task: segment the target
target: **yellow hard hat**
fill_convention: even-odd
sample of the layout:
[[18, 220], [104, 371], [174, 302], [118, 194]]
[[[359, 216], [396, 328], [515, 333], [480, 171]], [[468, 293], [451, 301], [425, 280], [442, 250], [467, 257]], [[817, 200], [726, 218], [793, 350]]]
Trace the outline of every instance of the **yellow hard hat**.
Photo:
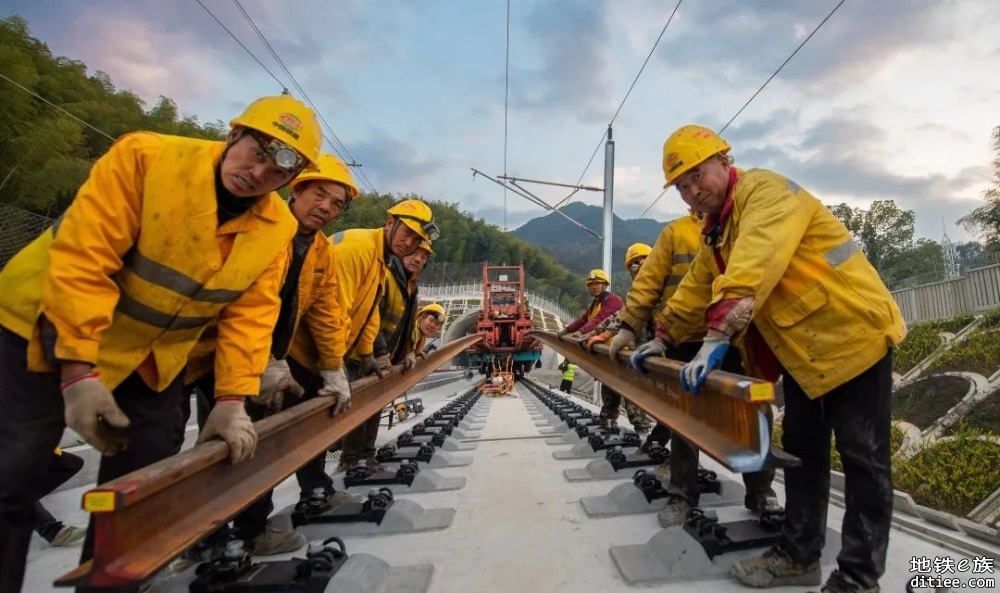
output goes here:
[[444, 323], [446, 313], [443, 306], [437, 303], [431, 303], [420, 309], [417, 314], [417, 319], [421, 318], [425, 314], [434, 314], [439, 323]]
[[604, 283], [610, 285], [610, 280], [607, 274], [601, 269], [595, 269], [591, 270], [586, 279], [586, 284], [588, 285], [594, 283]]
[[431, 242], [427, 240], [422, 240], [418, 248], [418, 249], [426, 251], [429, 257], [434, 255], [434, 251], [433, 251]]
[[307, 181], [316, 180], [332, 181], [344, 185], [348, 192], [349, 199], [353, 200], [359, 196], [360, 192], [348, 167], [337, 157], [328, 153], [320, 153], [317, 169], [305, 171], [296, 177], [290, 184], [293, 192], [298, 185]]
[[642, 257], [648, 257], [651, 252], [651, 248], [649, 245], [641, 243], [635, 243], [629, 247], [626, 253], [624, 263], [626, 268], [628, 268], [633, 260]]
[[440, 230], [433, 220], [433, 214], [431, 208], [421, 200], [409, 199], [400, 202], [387, 210], [388, 214], [397, 218], [426, 241], [436, 241], [440, 235]]
[[317, 167], [323, 139], [320, 124], [314, 112], [303, 103], [286, 94], [276, 96], [268, 96], [257, 99], [246, 108], [242, 114], [230, 121], [230, 127], [242, 126], [265, 134], [292, 148], [305, 159], [310, 167]]
[[665, 188], [673, 184], [680, 175], [703, 162], [710, 157], [719, 153], [728, 153], [732, 147], [712, 130], [698, 125], [687, 125], [678, 129], [669, 136], [663, 145], [663, 169], [666, 181]]

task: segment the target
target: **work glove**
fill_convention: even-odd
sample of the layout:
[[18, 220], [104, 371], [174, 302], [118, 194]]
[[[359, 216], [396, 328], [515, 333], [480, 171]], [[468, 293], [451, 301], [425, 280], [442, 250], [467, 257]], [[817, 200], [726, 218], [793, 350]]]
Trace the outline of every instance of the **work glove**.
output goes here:
[[384, 377], [385, 373], [386, 373], [392, 370], [392, 363], [388, 355], [384, 354], [375, 357], [375, 361], [376, 368], [383, 373], [379, 377]]
[[609, 355], [612, 360], [617, 361], [619, 352], [626, 348], [634, 351], [636, 347], [636, 335], [634, 331], [626, 327], [622, 326], [609, 345]]
[[406, 353], [403, 363], [403, 372], [407, 372], [411, 370], [415, 367], [417, 359], [416, 353], [412, 352]]
[[682, 367], [680, 379], [682, 388], [696, 395], [699, 389], [706, 379], [709, 372], [719, 368], [728, 349], [730, 343], [728, 338], [706, 337], [697, 355], [688, 363]]
[[561, 337], [570, 333], [567, 328], [564, 327], [563, 329], [558, 332], [557, 336], [561, 338]]
[[257, 435], [252, 422], [245, 409], [245, 403], [241, 397], [231, 399], [217, 399], [211, 411], [196, 443], [201, 444], [215, 437], [223, 439], [229, 447], [230, 457], [233, 463], [239, 463], [253, 456], [257, 442]]
[[593, 347], [597, 344], [601, 344], [605, 343], [610, 340], [613, 334], [609, 331], [606, 331], [599, 334], [591, 336], [590, 338], [586, 340], [585, 349], [589, 352], [593, 353]]
[[427, 354], [423, 351], [422, 350], [414, 353], [417, 359], [424, 360], [427, 356]]
[[652, 357], [662, 356], [666, 353], [666, 348], [665, 344], [657, 339], [654, 339], [639, 346], [628, 360], [628, 366], [642, 373], [646, 372], [644, 362], [647, 358]]
[[328, 397], [335, 397], [336, 403], [331, 410], [331, 416], [350, 408], [351, 396], [350, 386], [345, 372], [342, 368], [340, 369], [321, 370], [319, 373], [323, 383], [322, 387], [317, 391], [317, 396]]
[[291, 396], [298, 399], [304, 395], [304, 389], [294, 380], [287, 362], [283, 360], [271, 360], [261, 377], [259, 394], [253, 401], [260, 406], [272, 412], [276, 412], [281, 410], [286, 396]]
[[360, 371], [359, 369], [360, 376], [364, 377], [376, 374], [380, 379], [384, 377], [384, 373], [380, 369], [376, 363], [375, 358], [373, 355], [360, 356]]
[[77, 432], [84, 441], [106, 456], [112, 456], [126, 448], [128, 440], [123, 431], [130, 423], [129, 419], [117, 405], [111, 392], [101, 381], [97, 373], [91, 373], [62, 382], [62, 392], [65, 404], [64, 418], [67, 426]]
[[565, 333], [565, 338], [569, 340], [578, 342], [581, 340], [582, 334], [579, 332], [574, 332], [566, 334]]

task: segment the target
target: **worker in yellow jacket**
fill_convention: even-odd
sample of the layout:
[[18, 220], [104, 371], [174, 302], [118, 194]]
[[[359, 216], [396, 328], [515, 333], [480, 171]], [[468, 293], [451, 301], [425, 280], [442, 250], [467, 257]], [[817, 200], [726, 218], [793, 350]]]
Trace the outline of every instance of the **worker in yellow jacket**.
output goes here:
[[[333, 246], [321, 230], [344, 212], [360, 193], [348, 168], [334, 155], [322, 153], [316, 169], [303, 172], [291, 182], [290, 210], [298, 224], [298, 233], [288, 245], [290, 266], [279, 292], [281, 307], [272, 335], [269, 363], [262, 377], [259, 395], [249, 399], [248, 410], [252, 419], [257, 420], [298, 402], [304, 396], [325, 396], [337, 399], [334, 411], [339, 412], [349, 406], [351, 393], [343, 363], [346, 346], [345, 320], [337, 299], [336, 259]], [[274, 508], [270, 490], [233, 519], [233, 536], [249, 543], [256, 556], [264, 556], [292, 552], [306, 544], [304, 536], [293, 531], [284, 531], [268, 524], [268, 516]], [[217, 345], [214, 333], [202, 337], [188, 366], [188, 384], [197, 391], [197, 402], [208, 411], [213, 407], [214, 374], [211, 370]], [[300, 373], [301, 386], [296, 380], [286, 358], [292, 337], [300, 325], [305, 328], [316, 346], [318, 374]], [[303, 499], [309, 497], [316, 488], [323, 488], [331, 503], [343, 499], [343, 493], [335, 492], [329, 475], [317, 483], [312, 472], [303, 472], [299, 479]], [[214, 544], [218, 539], [210, 539], [202, 548]], [[226, 530], [220, 530], [213, 538], [223, 537]]]
[[[216, 403], [200, 439], [223, 437], [235, 463], [250, 457], [257, 438], [243, 400], [256, 394], [269, 356], [271, 331], [279, 310], [278, 290], [288, 263], [287, 246], [296, 232], [296, 222], [275, 191], [317, 160], [323, 135], [313, 112], [299, 101], [284, 95], [258, 99], [233, 121], [226, 141], [211, 141], [140, 132], [122, 135], [96, 163], [70, 206], [52, 227], [18, 253], [0, 273], [0, 410], [0, 452], [0, 546], [6, 591], [21, 581], [40, 475], [66, 424], [103, 454], [97, 482], [108, 481], [176, 453], [181, 446], [190, 403], [183, 389], [183, 371], [191, 351], [207, 326], [217, 320]], [[84, 546], [83, 559], [92, 556], [92, 529]]]
[[[398, 203], [387, 211], [387, 221], [382, 229], [355, 229], [338, 233], [334, 239], [339, 257], [372, 258], [379, 262], [377, 296], [372, 311], [375, 327], [371, 343], [364, 339], [348, 352], [348, 373], [358, 378], [373, 373], [381, 376], [395, 364], [402, 363], [406, 353], [405, 346], [412, 323], [415, 301], [415, 284], [405, 272], [399, 269], [401, 259], [420, 249], [421, 243], [436, 240], [440, 234], [430, 207], [420, 200], [408, 199]], [[363, 461], [375, 473], [385, 468], [375, 459], [375, 448], [381, 413], [376, 413], [363, 424], [345, 437], [339, 466], [341, 470]]]
[[782, 446], [802, 461], [802, 466], [785, 468], [786, 512], [779, 543], [762, 556], [735, 563], [731, 574], [742, 583], [755, 587], [818, 585], [821, 580], [820, 555], [824, 545], [829, 484], [831, 430], [835, 435], [846, 478], [846, 507], [838, 565], [821, 589], [825, 593], [878, 591], [878, 581], [884, 570], [892, 512], [890, 432], [892, 348], [904, 339], [907, 329], [892, 296], [842, 223], [820, 201], [790, 179], [763, 169], [740, 170], [731, 164], [729, 143], [702, 126], [683, 126], [664, 143], [663, 166], [667, 184], [677, 188], [686, 204], [707, 215], [702, 234], [706, 243], [664, 309], [662, 332], [644, 355], [663, 352], [663, 342], [682, 343], [690, 339], [690, 329], [703, 320], [708, 330], [700, 351], [681, 371], [681, 386], [696, 395], [709, 372], [719, 366], [732, 341], [741, 347], [747, 373], [773, 381], [783, 378], [785, 402]]
[[416, 358], [423, 358], [425, 354], [423, 352], [428, 340], [438, 336], [445, 322], [446, 312], [443, 306], [437, 303], [432, 303], [423, 307], [417, 312], [411, 339], [412, 345], [411, 353], [414, 357], [414, 365]]

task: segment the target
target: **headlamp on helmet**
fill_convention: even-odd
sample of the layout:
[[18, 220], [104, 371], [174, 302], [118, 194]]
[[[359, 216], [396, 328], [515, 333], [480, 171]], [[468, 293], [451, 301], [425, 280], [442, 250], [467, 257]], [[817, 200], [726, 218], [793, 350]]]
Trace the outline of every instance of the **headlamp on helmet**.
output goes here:
[[423, 220], [414, 216], [403, 214], [394, 214], [397, 218], [411, 220], [417, 222], [422, 230], [426, 235], [428, 240], [435, 241], [440, 238], [440, 228], [432, 221]]

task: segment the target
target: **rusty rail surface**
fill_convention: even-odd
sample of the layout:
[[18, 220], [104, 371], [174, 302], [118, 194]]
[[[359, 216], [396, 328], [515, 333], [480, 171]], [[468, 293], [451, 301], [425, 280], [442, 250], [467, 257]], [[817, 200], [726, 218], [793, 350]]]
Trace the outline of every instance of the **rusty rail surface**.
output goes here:
[[328, 414], [334, 398], [314, 398], [255, 423], [259, 441], [254, 457], [237, 465], [230, 464], [227, 444], [220, 440], [213, 440], [104, 484], [83, 494], [83, 507], [93, 514], [96, 529], [94, 557], [55, 581], [55, 586], [137, 586], [177, 556], [232, 518], [251, 503], [321, 453], [433, 371], [482, 338], [469, 336], [441, 347], [404, 375], [398, 367], [383, 379], [363, 378], [352, 383], [352, 406], [332, 419]]
[[680, 388], [680, 373], [683, 363], [665, 358], [647, 358], [644, 365], [648, 372], [644, 374], [627, 367], [627, 361], [632, 352], [620, 352], [618, 362], [610, 360], [607, 345], [596, 345], [593, 353], [581, 348], [576, 341], [561, 339], [553, 332], [536, 330], [529, 333], [557, 351], [599, 381], [631, 400], [656, 419], [689, 441], [731, 471], [742, 473], [800, 464], [800, 459], [770, 445], [770, 433], [762, 407], [774, 400], [776, 386], [772, 383], [722, 371], [712, 371], [696, 396]]

